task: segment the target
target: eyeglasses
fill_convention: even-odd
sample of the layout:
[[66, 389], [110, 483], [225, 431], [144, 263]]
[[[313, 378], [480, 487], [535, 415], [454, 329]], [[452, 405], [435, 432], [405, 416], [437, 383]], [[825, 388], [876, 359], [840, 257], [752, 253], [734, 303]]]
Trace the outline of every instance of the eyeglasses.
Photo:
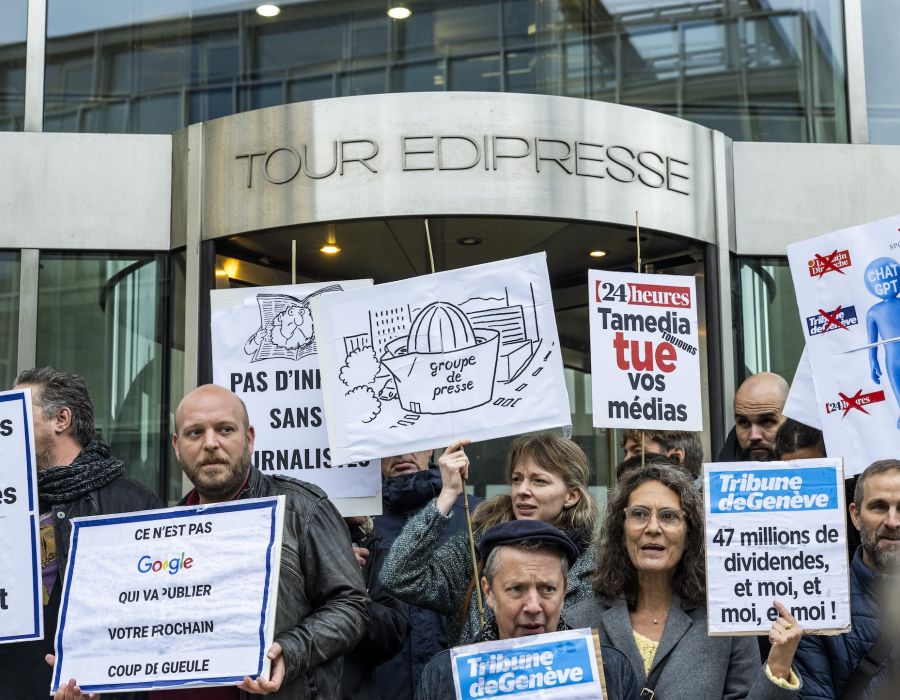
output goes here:
[[644, 527], [650, 522], [652, 516], [655, 512], [659, 525], [665, 529], [677, 529], [684, 521], [687, 513], [673, 508], [665, 508], [652, 510], [642, 506], [632, 506], [624, 509], [626, 523], [630, 526], [637, 528]]

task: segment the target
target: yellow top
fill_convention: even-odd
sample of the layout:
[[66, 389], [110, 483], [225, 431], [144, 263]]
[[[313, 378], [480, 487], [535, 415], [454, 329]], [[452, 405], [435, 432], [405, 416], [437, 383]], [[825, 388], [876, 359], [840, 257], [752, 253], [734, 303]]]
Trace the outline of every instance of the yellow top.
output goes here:
[[637, 648], [643, 660], [645, 671], [648, 675], [657, 651], [659, 643], [648, 638], [633, 630], [633, 634]]

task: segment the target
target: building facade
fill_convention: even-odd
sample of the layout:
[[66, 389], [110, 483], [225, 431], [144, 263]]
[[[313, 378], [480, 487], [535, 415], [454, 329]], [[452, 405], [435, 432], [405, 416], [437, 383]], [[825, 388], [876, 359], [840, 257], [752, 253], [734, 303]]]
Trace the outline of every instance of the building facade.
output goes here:
[[[602, 498], [616, 460], [616, 434], [591, 428], [590, 361], [585, 284], [589, 267], [695, 275], [700, 292], [706, 455], [714, 454], [728, 429], [733, 388], [747, 375], [768, 369], [791, 379], [804, 342], [784, 251], [789, 242], [896, 213], [900, 176], [900, 50], [891, 39], [900, 29], [900, 12], [889, 2], [850, 0], [587, 1], [555, 0], [285, 1], [269, 7], [216, 0], [123, 3], [93, 0], [8, 0], [0, 5], [0, 356], [0, 384], [10, 386], [18, 369], [49, 363], [86, 375], [97, 405], [98, 426], [134, 476], [174, 500], [183, 488], [166, 439], [175, 405], [186, 390], [211, 378], [208, 292], [215, 288], [357, 278], [392, 281], [430, 272], [429, 236], [437, 271], [546, 250], [572, 412], [572, 433], [596, 464], [595, 487]], [[505, 440], [473, 448], [482, 470], [473, 481], [480, 496], [501, 490]]]

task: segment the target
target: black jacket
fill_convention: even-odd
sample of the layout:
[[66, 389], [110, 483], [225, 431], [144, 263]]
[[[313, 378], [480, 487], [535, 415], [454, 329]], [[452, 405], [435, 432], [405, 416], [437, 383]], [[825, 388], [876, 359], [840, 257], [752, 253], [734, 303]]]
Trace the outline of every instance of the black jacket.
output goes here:
[[[409, 606], [410, 632], [401, 652], [378, 667], [376, 674], [380, 696], [386, 700], [411, 700], [425, 666], [432, 657], [449, 646], [444, 618], [438, 612], [415, 606]], [[374, 518], [375, 528], [382, 538], [379, 544], [384, 556], [409, 519], [414, 516], [440, 492], [442, 485], [439, 469], [434, 465], [427, 470], [383, 481], [383, 514]], [[453, 507], [454, 516], [441, 536], [439, 545], [459, 532], [465, 532], [466, 520], [463, 499], [460, 495]], [[470, 495], [469, 504], [472, 511], [481, 500]]]
[[[42, 511], [50, 510], [53, 515], [57, 557], [59, 564], [59, 575], [48, 602], [44, 607], [44, 639], [35, 641], [0, 646], [0, 696], [5, 700], [31, 700], [48, 697], [53, 669], [44, 660], [44, 655], [54, 653], [54, 648], [63, 577], [68, 559], [72, 518], [150, 510], [160, 508], [164, 505], [158, 496], [141, 484], [125, 477], [118, 477], [108, 484], [71, 501], [46, 507], [42, 503]], [[120, 696], [106, 696], [111, 700]]]
[[[334, 506], [317, 486], [285, 476], [264, 474], [252, 466], [247, 484], [238, 499], [285, 495], [286, 503], [275, 631], [275, 639], [282, 647], [285, 664], [285, 680], [277, 693], [266, 696], [274, 700], [339, 699], [343, 656], [352, 650], [363, 634], [368, 620], [365, 589], [346, 525]], [[248, 700], [255, 697], [242, 691], [241, 698]]]
[[350, 531], [355, 544], [368, 550], [369, 554], [362, 572], [369, 597], [368, 605], [369, 623], [365, 634], [353, 651], [345, 657], [341, 689], [342, 700], [379, 700], [381, 696], [376, 685], [376, 669], [380, 664], [394, 656], [403, 648], [409, 631], [409, 620], [407, 605], [387, 593], [380, 584], [379, 574], [385, 555], [385, 550], [379, 547], [378, 541], [380, 537], [376, 531], [364, 536], [357, 527]]

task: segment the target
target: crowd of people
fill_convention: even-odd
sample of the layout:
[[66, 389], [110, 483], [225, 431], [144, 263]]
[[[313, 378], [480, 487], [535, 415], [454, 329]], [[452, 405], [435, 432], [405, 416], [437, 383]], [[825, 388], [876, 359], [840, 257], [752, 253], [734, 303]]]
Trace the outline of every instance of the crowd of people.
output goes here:
[[[187, 394], [177, 408], [172, 443], [178, 462], [193, 486], [180, 504], [195, 505], [274, 495], [286, 496], [277, 609], [269, 677], [245, 678], [236, 686], [145, 692], [154, 700], [233, 700], [259, 694], [285, 699], [440, 700], [455, 698], [449, 647], [586, 627], [598, 629], [608, 700], [647, 698], [659, 700], [774, 698], [883, 700], [900, 696], [900, 460], [877, 461], [848, 485], [849, 518], [859, 538], [850, 551], [851, 631], [836, 636], [806, 635], [785, 604], [773, 601], [778, 614], [764, 638], [708, 635], [701, 440], [699, 434], [680, 431], [623, 431], [623, 455], [603, 515], [589, 490], [591, 465], [576, 442], [548, 432], [513, 439], [505, 467], [508, 493], [485, 500], [469, 497], [474, 553], [466, 529], [465, 484], [471, 467], [465, 438], [452, 443], [433, 464], [431, 450], [382, 458], [383, 513], [373, 518], [342, 518], [319, 487], [281, 475], [263, 473], [252, 465], [254, 430], [241, 399], [225, 388], [206, 384]], [[41, 517], [42, 571], [46, 633], [43, 640], [0, 646], [0, 698], [26, 700], [47, 696], [53, 662], [53, 643], [72, 517], [162, 508], [163, 504], [147, 489], [124, 476], [124, 466], [95, 435], [91, 398], [82, 378], [47, 367], [21, 373], [15, 386], [31, 388]], [[825, 457], [821, 432], [782, 416], [788, 385], [777, 375], [762, 373], [739, 386], [734, 399], [735, 424], [718, 461], [763, 461]], [[73, 678], [57, 690], [54, 700], [73, 700], [85, 696]]]

